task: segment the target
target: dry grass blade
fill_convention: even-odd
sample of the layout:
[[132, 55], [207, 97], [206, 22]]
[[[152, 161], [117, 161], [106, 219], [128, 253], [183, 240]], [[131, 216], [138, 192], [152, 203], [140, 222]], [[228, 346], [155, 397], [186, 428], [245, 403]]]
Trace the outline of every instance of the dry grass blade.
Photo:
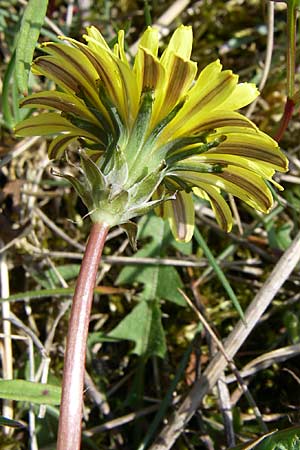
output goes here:
[[[242, 321], [239, 321], [224, 343], [224, 348], [229, 358], [233, 357], [247, 338], [255, 326], [266, 309], [268, 307], [283, 284], [289, 277], [296, 266], [300, 259], [300, 234], [299, 232], [290, 246], [281, 257], [266, 281], [253, 300], [247, 309], [245, 315], [246, 327]], [[208, 366], [199, 380], [194, 385], [168, 424], [162, 431], [154, 444], [149, 448], [152, 450], [166, 450], [172, 448], [172, 446], [198, 408], [203, 398], [216, 383], [228, 363], [222, 353], [218, 352]]]

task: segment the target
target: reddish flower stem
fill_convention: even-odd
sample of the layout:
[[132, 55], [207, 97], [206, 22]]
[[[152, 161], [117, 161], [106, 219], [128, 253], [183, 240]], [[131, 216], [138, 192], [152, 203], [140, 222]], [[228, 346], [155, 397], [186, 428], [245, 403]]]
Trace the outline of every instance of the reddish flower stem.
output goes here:
[[85, 253], [83, 258], [79, 275], [77, 282], [72, 305], [65, 354], [60, 413], [57, 446], [57, 450], [80, 450], [81, 434], [82, 411], [86, 346], [90, 315], [97, 272], [109, 226], [102, 223], [95, 223], [92, 226]]
[[290, 120], [294, 111], [295, 103], [292, 98], [287, 97], [285, 108], [279, 127], [279, 128], [274, 138], [278, 143], [282, 139], [283, 135], [287, 128]]

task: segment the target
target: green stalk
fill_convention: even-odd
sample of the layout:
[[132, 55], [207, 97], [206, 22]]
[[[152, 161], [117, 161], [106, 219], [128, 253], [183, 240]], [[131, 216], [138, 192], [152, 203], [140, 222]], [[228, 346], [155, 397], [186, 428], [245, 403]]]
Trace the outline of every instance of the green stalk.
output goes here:
[[58, 431], [57, 450], [79, 450], [81, 441], [82, 406], [83, 400], [84, 377], [86, 348], [90, 315], [97, 272], [109, 226], [105, 223], [93, 223], [82, 263], [74, 294], [70, 317], [65, 355], [62, 388], [62, 393]]
[[297, 1], [293, 0], [289, 0], [287, 6], [287, 98], [284, 112], [280, 122], [280, 124], [276, 134], [275, 139], [278, 143], [281, 140], [291, 118], [295, 107], [295, 102], [293, 97], [295, 92], [295, 77], [296, 55], [296, 26], [297, 18], [296, 9]]
[[295, 0], [289, 0], [287, 7], [287, 94], [288, 98], [292, 98], [294, 94], [295, 67], [296, 51], [296, 4]]

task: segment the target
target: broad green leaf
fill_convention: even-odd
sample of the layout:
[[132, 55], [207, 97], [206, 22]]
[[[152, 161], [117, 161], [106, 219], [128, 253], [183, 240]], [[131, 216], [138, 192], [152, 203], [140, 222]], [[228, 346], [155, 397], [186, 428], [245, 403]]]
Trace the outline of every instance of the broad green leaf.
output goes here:
[[71, 280], [77, 277], [79, 273], [80, 268], [80, 264], [67, 264], [65, 265], [57, 266], [56, 271], [52, 269], [49, 269], [42, 272], [40, 271], [32, 271], [31, 276], [46, 290], [62, 286], [61, 283], [56, 272], [58, 272], [65, 281]]
[[[139, 266], [131, 265], [124, 268], [120, 273], [116, 281], [117, 285], [129, 284], [136, 282], [143, 284], [144, 288], [138, 298], [145, 300], [152, 300], [156, 298], [163, 299], [185, 306], [185, 303], [178, 291], [183, 285], [175, 268], [171, 266]], [[165, 253], [167, 245], [171, 242], [172, 238], [168, 231], [167, 224], [161, 218], [151, 215], [141, 221], [140, 225], [139, 239], [151, 237], [151, 241], [135, 254], [136, 257], [163, 257]]]
[[[174, 267], [164, 266], [153, 266], [127, 265], [120, 273], [116, 281], [117, 285], [137, 282], [143, 284], [143, 289], [139, 295], [139, 302], [133, 309], [111, 332], [106, 335], [102, 333], [91, 333], [89, 340], [89, 344], [99, 341], [103, 341], [119, 339], [131, 340], [135, 342], [135, 346], [132, 352], [137, 354], [146, 358], [153, 355], [164, 357], [166, 349], [165, 338], [161, 320], [160, 300], [163, 299], [171, 301], [185, 307], [185, 303], [178, 291], [178, 287], [182, 287], [182, 283], [178, 274]], [[165, 222], [154, 215], [150, 215], [141, 220], [139, 230], [139, 239], [145, 239], [151, 237], [150, 243], [143, 245], [145, 246], [134, 255], [140, 257], [163, 257], [172, 238]]]
[[16, 50], [16, 77], [19, 90], [22, 94], [27, 95], [27, 85], [31, 62], [32, 62], [34, 50], [45, 18], [48, 2], [48, 0], [29, 0], [26, 7], [21, 23]]
[[60, 404], [61, 388], [58, 386], [47, 384], [37, 383], [19, 379], [13, 380], [0, 380], [0, 398], [40, 404], [56, 405]]
[[135, 342], [135, 346], [132, 352], [140, 356], [148, 357], [151, 356], [156, 355], [162, 358], [165, 356], [166, 348], [164, 332], [161, 322], [161, 314], [159, 302], [155, 300], [151, 301], [145, 301], [143, 300], [137, 304], [133, 310], [121, 321], [117, 327], [108, 334], [109, 339], [110, 338], [130, 340]]

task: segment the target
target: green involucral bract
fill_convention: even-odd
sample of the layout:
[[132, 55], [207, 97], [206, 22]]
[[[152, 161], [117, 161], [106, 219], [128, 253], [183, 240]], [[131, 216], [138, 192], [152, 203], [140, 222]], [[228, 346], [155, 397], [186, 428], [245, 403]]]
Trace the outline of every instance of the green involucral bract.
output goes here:
[[134, 63], [130, 64], [124, 50], [124, 31], [118, 32], [118, 41], [111, 50], [98, 29], [92, 26], [88, 28], [83, 43], [67, 37], [61, 37], [63, 42], [42, 44], [45, 55], [39, 57], [32, 63], [32, 73], [47, 77], [57, 85], [59, 90], [36, 93], [23, 99], [20, 106], [27, 107], [47, 108], [50, 112], [33, 116], [17, 125], [16, 132], [18, 136], [55, 135], [49, 147], [49, 158], [60, 159], [70, 144], [77, 142], [80, 149], [80, 175], [68, 173], [59, 174], [69, 180], [87, 206], [92, 220], [111, 225], [124, 224], [126, 229], [135, 230], [130, 220], [153, 209], [169, 220], [171, 229], [176, 239], [186, 242], [192, 238], [194, 226], [193, 194], [210, 202], [219, 225], [229, 232], [233, 224], [231, 212], [223, 193], [229, 193], [241, 199], [253, 208], [266, 213], [272, 207], [273, 199], [265, 179], [282, 188], [272, 179], [276, 171], [286, 172], [288, 165], [287, 160], [275, 141], [258, 129], [256, 125], [237, 111], [252, 102], [258, 95], [256, 87], [249, 83], [238, 83], [238, 77], [229, 70], [223, 70], [218, 60], [205, 67], [196, 80], [197, 64], [190, 60], [193, 40], [191, 27], [181, 26], [174, 32], [164, 52], [159, 56], [158, 30], [148, 27], [141, 38]]

